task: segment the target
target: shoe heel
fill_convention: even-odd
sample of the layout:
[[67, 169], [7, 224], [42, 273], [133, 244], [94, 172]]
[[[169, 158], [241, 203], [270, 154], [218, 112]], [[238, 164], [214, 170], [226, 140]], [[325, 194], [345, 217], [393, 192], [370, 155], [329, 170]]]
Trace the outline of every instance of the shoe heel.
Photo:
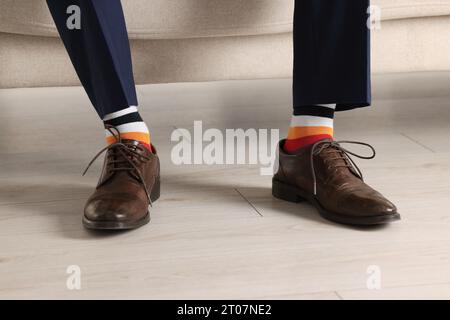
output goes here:
[[160, 177], [158, 176], [155, 181], [155, 183], [152, 189], [150, 196], [151, 201], [154, 202], [159, 199], [160, 195]]
[[274, 179], [272, 182], [272, 195], [276, 198], [287, 201], [295, 203], [297, 203], [305, 201], [305, 199], [298, 195], [296, 188], [281, 182]]

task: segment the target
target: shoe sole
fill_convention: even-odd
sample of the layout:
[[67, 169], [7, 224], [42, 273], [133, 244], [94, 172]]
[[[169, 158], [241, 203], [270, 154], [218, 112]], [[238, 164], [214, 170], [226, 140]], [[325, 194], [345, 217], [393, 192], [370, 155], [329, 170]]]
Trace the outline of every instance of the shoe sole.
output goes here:
[[[146, 214], [141, 220], [130, 222], [101, 221], [94, 221], [87, 219], [83, 214], [83, 218], [82, 222], [84, 227], [90, 230], [127, 230], [136, 229], [145, 225], [149, 223], [151, 219], [149, 210]], [[150, 196], [152, 203], [156, 202], [160, 196], [160, 178], [158, 177], [152, 190]]]
[[372, 226], [385, 224], [397, 221], [401, 219], [401, 215], [397, 213], [389, 215], [356, 217], [339, 214], [333, 212], [325, 209], [316, 199], [313, 195], [310, 195], [299, 188], [290, 185], [279, 181], [273, 178], [272, 187], [272, 195], [276, 198], [290, 202], [297, 203], [306, 201], [314, 206], [322, 217], [333, 222], [347, 225], [358, 226]]

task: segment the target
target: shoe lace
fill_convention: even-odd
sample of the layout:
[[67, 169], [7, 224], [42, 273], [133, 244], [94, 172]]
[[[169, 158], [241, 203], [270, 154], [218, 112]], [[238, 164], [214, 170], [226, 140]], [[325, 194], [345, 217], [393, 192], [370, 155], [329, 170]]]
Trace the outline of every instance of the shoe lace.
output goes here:
[[[331, 160], [343, 160], [340, 165], [335, 165], [334, 168], [342, 167], [346, 167], [356, 173], [357, 177], [364, 181], [363, 176], [361, 171], [354, 161], [351, 156], [354, 156], [358, 158], [368, 160], [372, 159], [376, 156], [376, 152], [373, 146], [369, 144], [361, 142], [355, 141], [336, 141], [326, 139], [328, 140], [322, 140], [317, 142], [312, 146], [310, 158], [311, 170], [313, 181], [314, 186], [313, 187], [315, 197], [317, 194], [317, 178], [316, 171], [314, 163], [314, 156], [318, 156], [318, 155], [326, 150], [335, 154], [335, 157], [328, 159]], [[346, 144], [361, 145], [369, 148], [372, 152], [372, 154], [368, 156], [358, 154], [354, 152], [350, 151], [342, 146], [341, 144]]]
[[116, 141], [112, 144], [100, 150], [88, 164], [82, 175], [84, 176], [88, 171], [92, 165], [103, 153], [111, 150], [112, 152], [107, 155], [110, 157], [108, 164], [112, 165], [111, 171], [115, 172], [120, 171], [127, 171], [135, 173], [138, 181], [144, 190], [151, 206], [152, 204], [150, 194], [144, 179], [135, 162], [136, 161], [148, 161], [150, 158], [136, 151], [138, 146], [123, 143], [120, 132], [115, 126], [107, 125], [104, 127], [112, 134]]

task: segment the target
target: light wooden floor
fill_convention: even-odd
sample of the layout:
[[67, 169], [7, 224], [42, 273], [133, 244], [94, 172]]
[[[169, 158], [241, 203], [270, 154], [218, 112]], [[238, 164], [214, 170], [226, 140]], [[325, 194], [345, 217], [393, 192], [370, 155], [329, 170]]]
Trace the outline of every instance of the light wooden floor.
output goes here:
[[[387, 227], [367, 230], [340, 226], [323, 221], [308, 204], [293, 205], [271, 198], [271, 178], [259, 175], [259, 166], [176, 166], [170, 163], [170, 135], [174, 128], [191, 128], [194, 120], [203, 120], [206, 127], [225, 128], [280, 128], [283, 136], [290, 119], [290, 80], [241, 81], [143, 86], [138, 88], [143, 115], [152, 127], [153, 141], [159, 149], [162, 162], [163, 182], [162, 197], [153, 208], [151, 224], [136, 231], [116, 234], [91, 233], [81, 227], [81, 216], [84, 203], [96, 183], [101, 161], [97, 163], [86, 177], [80, 177], [85, 165], [104, 143], [101, 125], [80, 88], [57, 88], [0, 90], [0, 298], [147, 298], [151, 299], [242, 298], [255, 299], [450, 298], [450, 73], [418, 74], [376, 76], [374, 80], [375, 99], [373, 108], [338, 114], [336, 125], [337, 138], [354, 139], [371, 143], [377, 148], [378, 157], [371, 161], [358, 161], [368, 181], [398, 205], [404, 220]], [[80, 265], [82, 290], [70, 291], [66, 287], [68, 265]], [[380, 266], [382, 290], [368, 290], [366, 269], [372, 265]]]

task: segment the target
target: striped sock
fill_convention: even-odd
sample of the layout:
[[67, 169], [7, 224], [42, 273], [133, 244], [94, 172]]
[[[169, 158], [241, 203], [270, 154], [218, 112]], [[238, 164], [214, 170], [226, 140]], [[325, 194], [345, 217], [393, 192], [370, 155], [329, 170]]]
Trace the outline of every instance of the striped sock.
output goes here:
[[333, 139], [333, 121], [336, 104], [329, 104], [327, 105], [317, 105], [300, 107], [294, 108], [294, 111], [287, 139], [284, 147], [284, 151], [291, 153], [295, 152], [301, 148], [305, 147], [323, 139]]
[[[139, 142], [150, 150], [152, 150], [151, 145], [150, 138], [150, 134], [147, 126], [143, 120], [138, 112], [137, 107], [132, 106], [125, 109], [109, 114], [104, 117], [103, 121], [105, 125], [111, 125], [117, 128], [120, 133], [121, 139], [126, 139], [139, 141]], [[108, 144], [112, 144], [116, 141], [115, 137], [106, 129], [106, 139]]]

